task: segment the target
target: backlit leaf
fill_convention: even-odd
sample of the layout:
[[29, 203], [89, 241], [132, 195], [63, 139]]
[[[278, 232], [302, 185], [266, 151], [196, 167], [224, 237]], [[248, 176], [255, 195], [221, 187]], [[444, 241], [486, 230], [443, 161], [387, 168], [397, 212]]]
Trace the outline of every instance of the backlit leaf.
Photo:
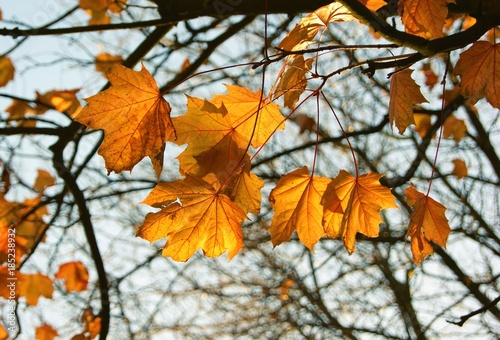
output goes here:
[[38, 193], [42, 194], [48, 186], [49, 187], [55, 184], [55, 178], [48, 172], [46, 170], [38, 169], [38, 174], [34, 184], [33, 187]]
[[356, 178], [352, 176], [342, 169], [339, 174], [327, 187], [321, 203], [324, 207], [324, 225], [325, 231], [331, 238], [341, 237], [348, 252], [351, 253], [355, 250], [355, 239], [358, 232], [368, 237], [377, 237], [379, 233], [379, 225], [383, 222], [380, 216], [380, 209], [397, 208], [395, 198], [387, 187], [381, 185], [379, 179], [384, 176], [373, 173], [369, 173]]
[[162, 170], [165, 142], [175, 140], [175, 131], [170, 118], [170, 105], [163, 98], [153, 77], [144, 67], [137, 72], [120, 65], [109, 70], [106, 75], [111, 84], [110, 88], [87, 99], [88, 105], [74, 119], [90, 128], [104, 130], [104, 140], [98, 152], [104, 157], [108, 172], [113, 171], [117, 173], [127, 170], [131, 170], [144, 156], [149, 156], [158, 178]]
[[448, 3], [455, 2], [455, 0], [399, 0], [399, 8], [402, 8], [401, 18], [405, 26], [406, 32], [429, 39], [440, 38], [443, 34], [443, 28], [445, 24], [445, 20], [448, 14]]
[[306, 75], [311, 68], [314, 60], [313, 58], [305, 60], [302, 55], [292, 56], [287, 58], [285, 64], [279, 74], [277, 84], [273, 91], [273, 99], [283, 95], [284, 99], [284, 106], [293, 109], [304, 91], [306, 87], [307, 83]]
[[19, 283], [19, 297], [26, 297], [26, 303], [31, 306], [36, 306], [40, 297], [44, 296], [43, 297], [51, 299], [53, 292], [53, 284], [51, 279], [45, 275], [38, 273], [33, 274], [24, 274], [22, 279]]
[[95, 69], [96, 71], [104, 73], [114, 66], [121, 65], [123, 61], [123, 57], [122, 57], [118, 55], [112, 55], [108, 53], [100, 53], [96, 56], [95, 63]]
[[411, 238], [411, 249], [415, 263], [420, 264], [425, 257], [434, 253], [433, 247], [431, 241], [440, 246], [446, 247], [447, 238], [451, 230], [445, 215], [446, 208], [441, 204], [433, 199], [417, 191], [413, 185], [406, 189], [405, 193], [408, 203], [413, 209], [410, 219], [407, 236]]
[[83, 338], [88, 339], [92, 339], [96, 338], [99, 334], [101, 329], [101, 317], [95, 316], [91, 308], [89, 307], [83, 311], [81, 318], [81, 321], [84, 325], [83, 335], [87, 335]]
[[[9, 335], [7, 331], [3, 326], [3, 325], [0, 324], [0, 340], [7, 340], [9, 337]], [[0, 21], [1, 19], [1, 11], [0, 13]]]
[[14, 75], [15, 69], [10, 58], [4, 56], [0, 56], [0, 87], [4, 86], [10, 81], [14, 79]]
[[384, 0], [358, 0], [362, 3], [369, 9], [374, 12], [376, 11], [387, 4]]
[[415, 124], [413, 110], [414, 106], [419, 103], [428, 102], [421, 93], [419, 87], [411, 77], [412, 70], [406, 69], [392, 75], [390, 86], [390, 93], [389, 116], [391, 125], [395, 124], [400, 134], [403, 134], [406, 128], [411, 124]]
[[310, 44], [321, 29], [326, 29], [329, 22], [338, 21], [349, 21], [355, 19], [346, 8], [341, 4], [337, 2], [333, 2], [330, 4], [322, 7], [302, 18], [298, 24], [289, 32], [279, 45], [278, 48], [288, 51], [302, 50]]
[[476, 41], [467, 51], [462, 52], [455, 68], [455, 72], [461, 76], [461, 84], [462, 94], [470, 100], [474, 104], [480, 99], [484, 97], [494, 108], [500, 108], [500, 44], [495, 44], [485, 41]]
[[187, 261], [198, 249], [202, 249], [205, 255], [211, 257], [217, 257], [227, 250], [229, 259], [233, 258], [243, 246], [241, 225], [246, 216], [243, 210], [230, 200], [228, 196], [219, 193], [214, 186], [218, 186], [215, 176], [208, 176], [207, 181], [187, 175], [184, 179], [172, 182], [159, 183], [151, 192], [143, 202], [157, 208], [162, 208], [159, 212], [148, 214], [142, 226], [138, 231], [139, 236], [151, 242], [167, 237], [167, 241], [163, 251], [163, 256], [168, 256], [177, 261]]
[[86, 290], [88, 285], [89, 275], [86, 267], [79, 261], [65, 263], [60, 266], [55, 278], [61, 279], [65, 280], [66, 291], [81, 291]]
[[81, 105], [79, 101], [76, 96], [76, 94], [80, 89], [73, 89], [71, 90], [55, 90], [42, 94], [37, 93], [37, 100], [44, 104], [46, 104], [48, 107], [44, 107], [40, 105], [37, 106], [37, 113], [39, 114], [47, 110], [47, 108], [50, 107], [60, 112], [65, 113], [71, 116], [78, 114], [82, 109]]
[[299, 238], [302, 243], [312, 250], [317, 242], [325, 233], [322, 224], [322, 218], [323, 212], [320, 204], [321, 198], [328, 184], [331, 180], [324, 177], [311, 176], [306, 166], [281, 177], [276, 186], [270, 193], [269, 200], [274, 210], [274, 213], [269, 231], [271, 235], [271, 240], [274, 246], [278, 245], [289, 240], [293, 232], [296, 230]]
[[467, 127], [464, 121], [460, 119], [457, 119], [455, 116], [451, 115], [445, 121], [443, 125], [443, 137], [446, 138], [452, 138], [457, 142], [461, 140], [465, 135], [467, 131]]
[[415, 131], [423, 138], [427, 133], [427, 132], [432, 126], [431, 117], [427, 114], [414, 114], [415, 127]]

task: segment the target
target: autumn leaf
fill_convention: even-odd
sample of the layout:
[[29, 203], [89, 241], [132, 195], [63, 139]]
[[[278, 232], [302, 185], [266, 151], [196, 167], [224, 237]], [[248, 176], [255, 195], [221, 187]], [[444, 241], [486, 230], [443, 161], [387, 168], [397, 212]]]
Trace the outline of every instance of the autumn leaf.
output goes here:
[[163, 251], [163, 256], [168, 256], [177, 261], [187, 261], [198, 249], [202, 249], [205, 255], [211, 257], [217, 257], [227, 250], [229, 259], [233, 258], [243, 246], [241, 225], [246, 216], [243, 210], [231, 201], [229, 197], [217, 191], [218, 183], [214, 175], [208, 176], [204, 180], [199, 178], [187, 175], [184, 179], [172, 182], [159, 183], [150, 193], [142, 203], [161, 209], [158, 213], [148, 213], [143, 224], [139, 229], [137, 235], [151, 242], [167, 237], [167, 241]]
[[45, 275], [38, 273], [33, 274], [24, 274], [22, 279], [19, 283], [19, 297], [26, 297], [26, 303], [31, 306], [36, 306], [40, 297], [42, 296], [51, 300], [53, 292], [53, 284], [51, 279]]
[[0, 56], [0, 87], [4, 86], [10, 81], [14, 79], [14, 75], [15, 69], [10, 58], [4, 56]]
[[443, 125], [443, 137], [447, 139], [452, 138], [457, 142], [461, 140], [465, 135], [467, 131], [467, 127], [464, 121], [455, 117], [456, 116], [450, 115], [445, 121]]
[[383, 0], [358, 0], [362, 3], [369, 9], [374, 12], [383, 7], [387, 5], [387, 3]]
[[427, 132], [432, 126], [431, 117], [427, 114], [414, 114], [415, 128], [414, 128], [421, 138], [423, 138], [426, 136]]
[[106, 75], [111, 84], [110, 88], [87, 99], [88, 104], [74, 119], [90, 128], [104, 130], [104, 140], [98, 152], [104, 157], [108, 172], [113, 171], [117, 173], [127, 170], [131, 170], [144, 156], [149, 156], [158, 177], [161, 173], [163, 165], [163, 155], [165, 142], [175, 140], [175, 131], [170, 116], [171, 107], [163, 98], [153, 77], [144, 67], [137, 72], [120, 65], [109, 70]]
[[55, 182], [55, 178], [48, 172], [46, 170], [38, 169], [37, 173], [38, 171], [37, 177], [33, 186], [33, 190], [34, 188], [38, 193], [43, 194], [46, 188], [52, 186]]
[[411, 34], [430, 39], [438, 38], [442, 36], [446, 18], [448, 15], [448, 3], [456, 2], [453, 0], [399, 0], [399, 8], [402, 8], [401, 18], [407, 32]]
[[412, 70], [406, 69], [392, 75], [390, 86], [390, 93], [389, 116], [391, 125], [395, 124], [398, 129], [400, 134], [403, 134], [406, 128], [410, 125], [415, 123], [414, 119], [413, 110], [416, 103], [428, 102], [421, 93], [419, 87], [411, 77]]
[[43, 325], [35, 328], [35, 339], [38, 340], [52, 340], [58, 336], [59, 335], [57, 331], [51, 326], [47, 324]]
[[273, 98], [284, 97], [284, 106], [293, 109], [304, 91], [306, 87], [307, 83], [306, 75], [311, 68], [314, 58], [305, 59], [301, 54], [296, 56], [287, 57], [285, 64], [279, 74], [276, 87], [272, 89]]
[[173, 119], [178, 138], [176, 143], [180, 145], [187, 143], [187, 149], [178, 156], [181, 174], [189, 174], [201, 177], [211, 172], [216, 174], [221, 183], [234, 173], [235, 168], [239, 166], [249, 167], [249, 157], [246, 150], [248, 146], [258, 147], [265, 143], [275, 131], [284, 127], [283, 118], [278, 105], [261, 101], [261, 96], [259, 92], [253, 92], [247, 89], [234, 86], [228, 86], [228, 94], [216, 96], [209, 101], [187, 96], [187, 111], [185, 115]]
[[258, 214], [260, 210], [261, 198], [261, 190], [265, 183], [256, 175], [246, 169], [241, 169], [233, 178], [233, 183], [222, 191], [239, 207], [246, 213]]
[[79, 0], [79, 7], [88, 11], [92, 18], [89, 21], [89, 25], [110, 24], [110, 18], [107, 12], [108, 10], [113, 13], [118, 13], [122, 11], [125, 4], [127, 0]]
[[453, 162], [454, 167], [452, 171], [452, 175], [456, 176], [459, 179], [463, 178], [468, 176], [468, 170], [465, 161], [464, 161], [460, 159], [455, 159], [451, 161]]
[[86, 335], [84, 339], [93, 339], [99, 335], [101, 328], [101, 318], [95, 315], [94, 314], [91, 308], [89, 307], [83, 311], [81, 318], [81, 321], [84, 325], [83, 335]]
[[474, 104], [480, 99], [484, 97], [495, 108], [500, 108], [500, 44], [495, 44], [485, 41], [476, 41], [467, 51], [462, 52], [454, 70], [456, 74], [461, 75], [461, 84], [462, 94], [470, 100]]
[[408, 203], [413, 209], [410, 219], [407, 236], [411, 238], [411, 249], [415, 263], [420, 264], [425, 257], [434, 253], [432, 242], [443, 247], [446, 247], [447, 238], [451, 230], [445, 215], [446, 208], [441, 204], [433, 199], [417, 191], [413, 185], [406, 189], [405, 193]]
[[424, 75], [426, 80], [425, 84], [431, 91], [434, 87], [438, 82], [439, 78], [436, 74], [432, 68], [432, 66], [428, 62], [423, 64], [421, 69], [420, 70]]
[[88, 285], [89, 275], [86, 267], [79, 261], [63, 263], [59, 268], [59, 270], [55, 276], [55, 278], [61, 279], [65, 280], [65, 284], [67, 292], [73, 291], [77, 291], [75, 292], [86, 290]]
[[341, 237], [348, 252], [351, 253], [355, 250], [355, 239], [358, 232], [363, 234], [368, 237], [377, 237], [379, 233], [379, 225], [383, 222], [380, 216], [380, 209], [397, 208], [394, 197], [388, 188], [381, 185], [379, 179], [384, 176], [373, 173], [369, 173], [356, 178], [352, 176], [342, 169], [338, 176], [330, 183], [326, 189], [321, 203], [324, 207], [324, 213], [323, 218], [325, 231], [331, 238]]
[[299, 133], [301, 134], [307, 131], [308, 132], [314, 132], [316, 128], [316, 120], [304, 114], [294, 114], [292, 117], [293, 122], [294, 122], [298, 125], [299, 129]]
[[302, 50], [310, 44], [321, 29], [326, 29], [329, 23], [333, 21], [349, 21], [355, 19], [346, 8], [341, 4], [337, 2], [333, 2], [330, 4], [322, 7], [302, 18], [298, 24], [290, 31], [281, 42], [277, 48], [290, 51]]
[[[0, 218], [0, 264], [6, 263], [19, 263], [22, 257], [27, 251], [27, 240], [23, 237], [16, 235], [15, 229], [9, 227], [8, 223], [5, 218]], [[12, 257], [8, 255], [13, 253], [8, 250], [11, 249], [13, 244], [15, 252], [14, 262], [13, 262], [9, 262], [9, 258], [12, 261]]]
[[79, 101], [76, 96], [76, 94], [80, 89], [73, 89], [71, 90], [54, 90], [43, 94], [37, 93], [37, 100], [41, 103], [47, 105], [47, 107], [41, 105], [37, 105], [37, 114], [45, 112], [49, 107], [54, 109], [60, 112], [68, 114], [70, 117], [79, 113], [82, 109], [81, 105]]
[[310, 249], [313, 250], [314, 246], [325, 233], [322, 224], [322, 218], [323, 212], [320, 204], [321, 198], [328, 184], [331, 180], [325, 177], [311, 176], [307, 167], [303, 167], [281, 177], [276, 186], [271, 192], [269, 196], [269, 200], [274, 210], [274, 213], [269, 231], [271, 235], [271, 240], [274, 247], [288, 240], [296, 229], [300, 241]]
[[38, 110], [35, 109], [23, 101], [17, 100], [13, 100], [10, 106], [5, 109], [5, 112], [9, 113], [9, 117], [7, 122], [8, 126], [12, 124], [12, 121], [16, 121], [17, 126], [24, 126], [22, 127], [31, 126], [36, 126], [36, 120], [30, 119], [26, 116], [38, 114]]
[[[7, 331], [3, 326], [3, 325], [0, 324], [0, 340], [7, 340], [9, 337], [9, 335]], [[1, 19], [1, 11], [0, 13], [0, 21]]]
[[99, 72], [105, 73], [106, 72], [111, 68], [115, 66], [121, 65], [123, 61], [122, 57], [118, 55], [114, 55], [107, 53], [100, 53], [96, 56], [95, 61], [95, 70]]

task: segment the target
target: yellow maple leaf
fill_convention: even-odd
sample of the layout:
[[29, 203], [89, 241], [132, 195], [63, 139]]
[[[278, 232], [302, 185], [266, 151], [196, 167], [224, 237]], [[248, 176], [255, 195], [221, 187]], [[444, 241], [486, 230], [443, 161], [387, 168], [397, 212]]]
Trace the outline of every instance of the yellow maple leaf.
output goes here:
[[355, 239], [358, 232], [363, 234], [368, 237], [377, 237], [379, 233], [379, 225], [383, 222], [380, 216], [380, 209], [397, 208], [394, 197], [388, 188], [381, 185], [379, 179], [384, 176], [373, 173], [369, 173], [355, 178], [342, 169], [338, 176], [330, 183], [326, 189], [321, 203], [324, 207], [324, 214], [323, 216], [325, 232], [332, 238], [341, 237], [348, 252], [351, 253], [355, 250]]
[[43, 325], [35, 328], [35, 339], [38, 340], [52, 340], [58, 336], [59, 335], [57, 331], [51, 326], [47, 324]]
[[427, 132], [432, 126], [431, 117], [427, 114], [414, 114], [415, 127], [415, 131], [423, 138], [427, 133]]
[[329, 23], [335, 21], [349, 21], [355, 19], [346, 8], [341, 4], [337, 2], [333, 2], [330, 4], [322, 7], [302, 18], [298, 24], [288, 33], [278, 46], [278, 48], [288, 51], [302, 50], [312, 43], [318, 32], [322, 29], [326, 29]]
[[407, 32], [411, 34], [430, 39], [440, 38], [443, 34], [443, 29], [448, 13], [448, 4], [456, 1], [454, 0], [400, 0], [398, 7], [402, 9], [401, 18]]
[[0, 87], [5, 85], [10, 81], [14, 79], [14, 75], [15, 69], [10, 58], [4, 56], [0, 56]]
[[476, 41], [467, 51], [462, 52], [455, 68], [455, 73], [461, 76], [461, 93], [466, 97], [474, 104], [480, 99], [484, 97], [494, 108], [500, 108], [500, 44], [495, 44], [485, 41]]
[[65, 280], [66, 291], [82, 291], [87, 289], [89, 277], [89, 274], [86, 267], [79, 261], [73, 261], [75, 262], [70, 262], [60, 265], [59, 269], [55, 276], [55, 278], [61, 279]]
[[48, 107], [53, 108], [58, 111], [72, 116], [79, 113], [82, 108], [80, 103], [75, 94], [80, 90], [78, 89], [73, 89], [71, 90], [54, 90], [43, 94], [37, 93], [37, 100], [41, 103], [47, 105], [47, 107], [42, 105], [37, 105], [37, 113], [39, 114], [45, 112], [48, 108]]
[[159, 183], [150, 193], [142, 203], [161, 209], [158, 213], [148, 213], [143, 224], [139, 229], [137, 235], [151, 242], [167, 237], [167, 241], [163, 251], [163, 256], [168, 256], [177, 261], [187, 261], [198, 249], [202, 249], [205, 255], [211, 257], [217, 257], [227, 250], [229, 259], [233, 258], [239, 251], [243, 245], [241, 225], [246, 216], [243, 210], [230, 200], [228, 196], [219, 193], [215, 187], [218, 183], [214, 176], [207, 176], [205, 180], [188, 175], [184, 179], [172, 182]]
[[123, 60], [122, 56], [116, 55], [112, 55], [108, 53], [100, 53], [96, 56], [95, 63], [95, 67], [96, 71], [104, 73], [113, 67], [122, 64]]
[[24, 274], [22, 278], [19, 282], [19, 297], [26, 297], [26, 303], [31, 306], [36, 306], [40, 297], [42, 296], [51, 300], [53, 292], [53, 283], [51, 279], [47, 276], [39, 273], [33, 274]]
[[285, 64], [278, 75], [276, 87], [271, 91], [273, 98], [277, 98], [283, 95], [284, 99], [284, 106], [293, 109], [306, 87], [307, 83], [306, 75], [311, 68], [314, 58], [305, 59], [302, 55], [296, 55], [287, 57]]
[[446, 208], [441, 204], [433, 199], [417, 191], [412, 183], [406, 190], [405, 194], [408, 203], [413, 209], [410, 219], [407, 236], [411, 238], [411, 249], [415, 263], [420, 264], [425, 257], [434, 253], [433, 247], [431, 241], [443, 247], [446, 247], [447, 238], [451, 230], [445, 215]]
[[111, 84], [110, 88], [87, 99], [88, 104], [74, 119], [90, 128], [104, 130], [104, 140], [99, 150], [99, 154], [103, 156], [108, 172], [113, 171], [117, 173], [127, 170], [131, 170], [144, 156], [149, 156], [158, 178], [162, 170], [163, 164], [163, 154], [166, 142], [175, 140], [175, 131], [170, 116], [171, 108], [167, 101], [163, 98], [153, 77], [144, 67], [137, 72], [120, 65], [109, 70], [106, 75]]
[[322, 224], [322, 218], [323, 212], [320, 204], [321, 198], [328, 184], [331, 180], [325, 177], [311, 176], [307, 167], [303, 167], [281, 177], [276, 186], [271, 192], [269, 196], [269, 200], [274, 210], [274, 213], [269, 231], [271, 235], [271, 240], [274, 246], [278, 245], [289, 240], [293, 232], [296, 230], [300, 241], [310, 249], [313, 250], [314, 246], [325, 233]]
[[428, 102], [421, 93], [419, 87], [411, 77], [412, 70], [406, 69], [392, 75], [390, 86], [389, 120], [391, 125], [395, 124], [400, 134], [403, 134], [406, 128], [411, 124], [415, 124], [413, 110], [416, 103]]

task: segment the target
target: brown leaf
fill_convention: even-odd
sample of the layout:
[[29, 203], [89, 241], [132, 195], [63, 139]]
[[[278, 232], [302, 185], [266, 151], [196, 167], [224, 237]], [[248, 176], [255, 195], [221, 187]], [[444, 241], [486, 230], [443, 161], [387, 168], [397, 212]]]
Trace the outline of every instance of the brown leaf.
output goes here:
[[10, 58], [4, 56], [0, 56], [0, 87], [4, 86], [10, 81], [14, 79], [14, 75], [15, 69]]
[[163, 150], [166, 142], [175, 140], [175, 131], [170, 117], [171, 107], [160, 93], [157, 85], [153, 77], [144, 67], [137, 72], [120, 65], [109, 70], [106, 75], [111, 84], [110, 88], [87, 99], [88, 104], [74, 119], [90, 128], [104, 130], [104, 140], [99, 150], [99, 154], [105, 159], [107, 171], [119, 173], [126, 170], [131, 170], [144, 156], [149, 156], [158, 177], [159, 177], [163, 166]]
[[42, 194], [48, 186], [49, 187], [55, 184], [55, 178], [48, 172], [44, 170], [40, 169], [38, 169], [38, 174], [35, 182], [33, 186], [33, 187], [38, 193]]
[[465, 135], [467, 131], [467, 127], [464, 121], [460, 119], [457, 119], [455, 116], [451, 115], [446, 120], [443, 125], [443, 137], [446, 138], [452, 138], [457, 142], [461, 140]]
[[454, 164], [454, 168], [452, 172], [452, 175], [454, 175], [459, 179], [463, 178], [468, 176], [468, 170], [465, 161], [464, 161], [460, 159], [455, 159], [451, 162]]
[[476, 41], [467, 51], [462, 52], [455, 68], [455, 72], [461, 76], [461, 82], [462, 94], [470, 100], [474, 104], [480, 99], [484, 97], [494, 108], [500, 108], [500, 44], [495, 44], [485, 41]]
[[411, 237], [411, 248], [414, 260], [416, 264], [420, 264], [425, 257], [434, 253], [432, 242], [443, 247], [446, 247], [447, 238], [451, 230], [449, 226], [448, 221], [445, 216], [445, 207], [431, 198], [417, 191], [412, 184], [405, 192], [408, 204], [413, 208], [408, 228], [407, 237]]
[[421, 93], [419, 87], [411, 77], [412, 70], [406, 69], [392, 75], [390, 86], [389, 118], [391, 126], [395, 124], [400, 134], [402, 135], [408, 126], [415, 123], [413, 111], [414, 106], [419, 103], [428, 102]]

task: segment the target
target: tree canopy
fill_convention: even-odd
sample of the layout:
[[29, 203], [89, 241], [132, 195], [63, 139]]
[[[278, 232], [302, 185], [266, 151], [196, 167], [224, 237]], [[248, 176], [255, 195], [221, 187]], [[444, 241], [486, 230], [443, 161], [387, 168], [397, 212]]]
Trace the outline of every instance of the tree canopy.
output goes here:
[[496, 147], [500, 142], [500, 5], [498, 1], [428, 0], [251, 1], [247, 0], [51, 0], [28, 7], [14, 3], [0, 7], [0, 227], [1, 293], [4, 316], [0, 325], [0, 337], [49, 339], [162, 338], [382, 338], [413, 339], [467, 337], [493, 338], [500, 333], [500, 159]]

